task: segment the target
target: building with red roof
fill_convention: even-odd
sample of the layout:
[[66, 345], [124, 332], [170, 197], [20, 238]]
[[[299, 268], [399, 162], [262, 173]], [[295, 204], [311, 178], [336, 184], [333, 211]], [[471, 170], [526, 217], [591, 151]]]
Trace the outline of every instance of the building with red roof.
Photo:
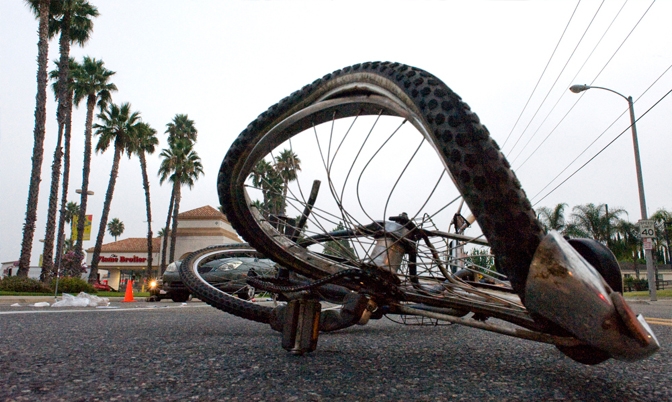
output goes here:
[[[242, 242], [224, 214], [209, 205], [178, 214], [178, 222], [176, 234], [175, 257], [179, 261], [191, 252], [216, 244], [240, 243]], [[105, 244], [102, 247], [98, 265], [101, 275], [101, 281], [106, 281], [112, 288], [119, 289], [121, 283], [133, 276], [137, 278], [146, 276], [148, 257], [147, 237], [133, 237]], [[161, 237], [157, 237], [152, 240], [152, 271], [150, 276], [156, 276], [159, 270], [163, 251]], [[87, 249], [87, 265], [90, 265], [94, 247]], [[170, 247], [170, 238], [167, 246]], [[172, 262], [167, 258], [167, 263]], [[166, 235], [170, 236], [170, 232]]]

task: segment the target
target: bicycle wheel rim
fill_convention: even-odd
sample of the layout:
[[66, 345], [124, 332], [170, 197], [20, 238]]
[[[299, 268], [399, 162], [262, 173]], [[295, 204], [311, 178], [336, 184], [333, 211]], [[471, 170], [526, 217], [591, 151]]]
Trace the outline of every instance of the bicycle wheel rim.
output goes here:
[[[223, 162], [218, 183], [220, 200], [230, 221], [246, 240], [278, 262], [307, 276], [318, 277], [334, 273], [351, 265], [344, 265], [298, 246], [273, 228], [266, 217], [255, 208], [249, 207], [255, 199], [248, 194], [246, 183], [256, 164], [275, 148], [308, 129], [331, 121], [336, 111], [339, 120], [361, 115], [385, 116], [396, 115], [409, 122], [433, 151], [442, 168], [448, 172], [476, 216], [483, 232], [491, 243], [495, 240], [495, 253], [502, 256], [502, 263], [508, 274], [514, 272], [518, 286], [524, 281], [528, 265], [541, 233], [528, 201], [505, 160], [477, 118], [461, 100], [441, 82], [424, 71], [396, 64], [363, 64], [357, 72], [355, 66], [334, 73], [292, 95], [267, 111], [248, 127], [234, 144]], [[511, 216], [516, 223], [522, 222], [525, 227], [516, 231], [513, 240], [524, 240], [518, 251], [507, 246], [504, 237], [512, 231], [502, 227]], [[407, 84], [413, 77], [434, 85], [432, 90]], [[389, 218], [384, 214], [375, 216], [368, 214], [372, 221], [384, 221]], [[511, 201], [499, 202], [502, 195], [513, 196]], [[445, 114], [429, 112], [438, 106]], [[436, 95], [444, 101], [440, 104], [432, 96]], [[396, 210], [389, 215], [407, 211]], [[451, 128], [455, 132], [449, 132], [444, 126]]]

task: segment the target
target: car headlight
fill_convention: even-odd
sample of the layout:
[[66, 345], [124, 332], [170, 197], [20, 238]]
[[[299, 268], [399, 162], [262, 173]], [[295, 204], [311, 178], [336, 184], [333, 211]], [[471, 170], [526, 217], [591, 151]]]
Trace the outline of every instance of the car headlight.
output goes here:
[[151, 290], [152, 289], [156, 288], [158, 284], [156, 280], [152, 280], [149, 282], [149, 286]]

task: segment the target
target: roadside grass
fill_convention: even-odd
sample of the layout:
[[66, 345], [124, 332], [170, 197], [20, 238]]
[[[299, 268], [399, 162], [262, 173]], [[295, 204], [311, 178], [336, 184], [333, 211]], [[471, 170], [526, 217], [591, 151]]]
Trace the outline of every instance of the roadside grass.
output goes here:
[[[626, 298], [644, 298], [649, 297], [649, 291], [634, 291], [632, 292], [626, 292], [622, 295]], [[672, 298], [672, 289], [664, 289], [660, 290], [657, 290], [656, 293], [657, 298]]]

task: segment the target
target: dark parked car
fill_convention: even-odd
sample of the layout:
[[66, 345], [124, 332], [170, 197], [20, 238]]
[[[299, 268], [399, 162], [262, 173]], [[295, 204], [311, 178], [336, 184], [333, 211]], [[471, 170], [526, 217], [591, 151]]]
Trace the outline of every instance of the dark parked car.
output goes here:
[[[276, 272], [275, 263], [268, 259], [259, 259], [251, 257], [230, 257], [210, 261], [200, 266], [198, 270], [204, 280], [224, 292], [237, 295], [241, 299], [248, 300], [254, 297], [256, 291], [245, 282], [251, 269], [259, 276], [274, 276]], [[159, 285], [160, 290], [153, 292], [157, 299], [169, 298], [176, 302], [186, 302], [191, 294], [182, 281], [178, 269], [182, 261], [177, 261], [168, 265], [162, 279], [162, 284]]]

